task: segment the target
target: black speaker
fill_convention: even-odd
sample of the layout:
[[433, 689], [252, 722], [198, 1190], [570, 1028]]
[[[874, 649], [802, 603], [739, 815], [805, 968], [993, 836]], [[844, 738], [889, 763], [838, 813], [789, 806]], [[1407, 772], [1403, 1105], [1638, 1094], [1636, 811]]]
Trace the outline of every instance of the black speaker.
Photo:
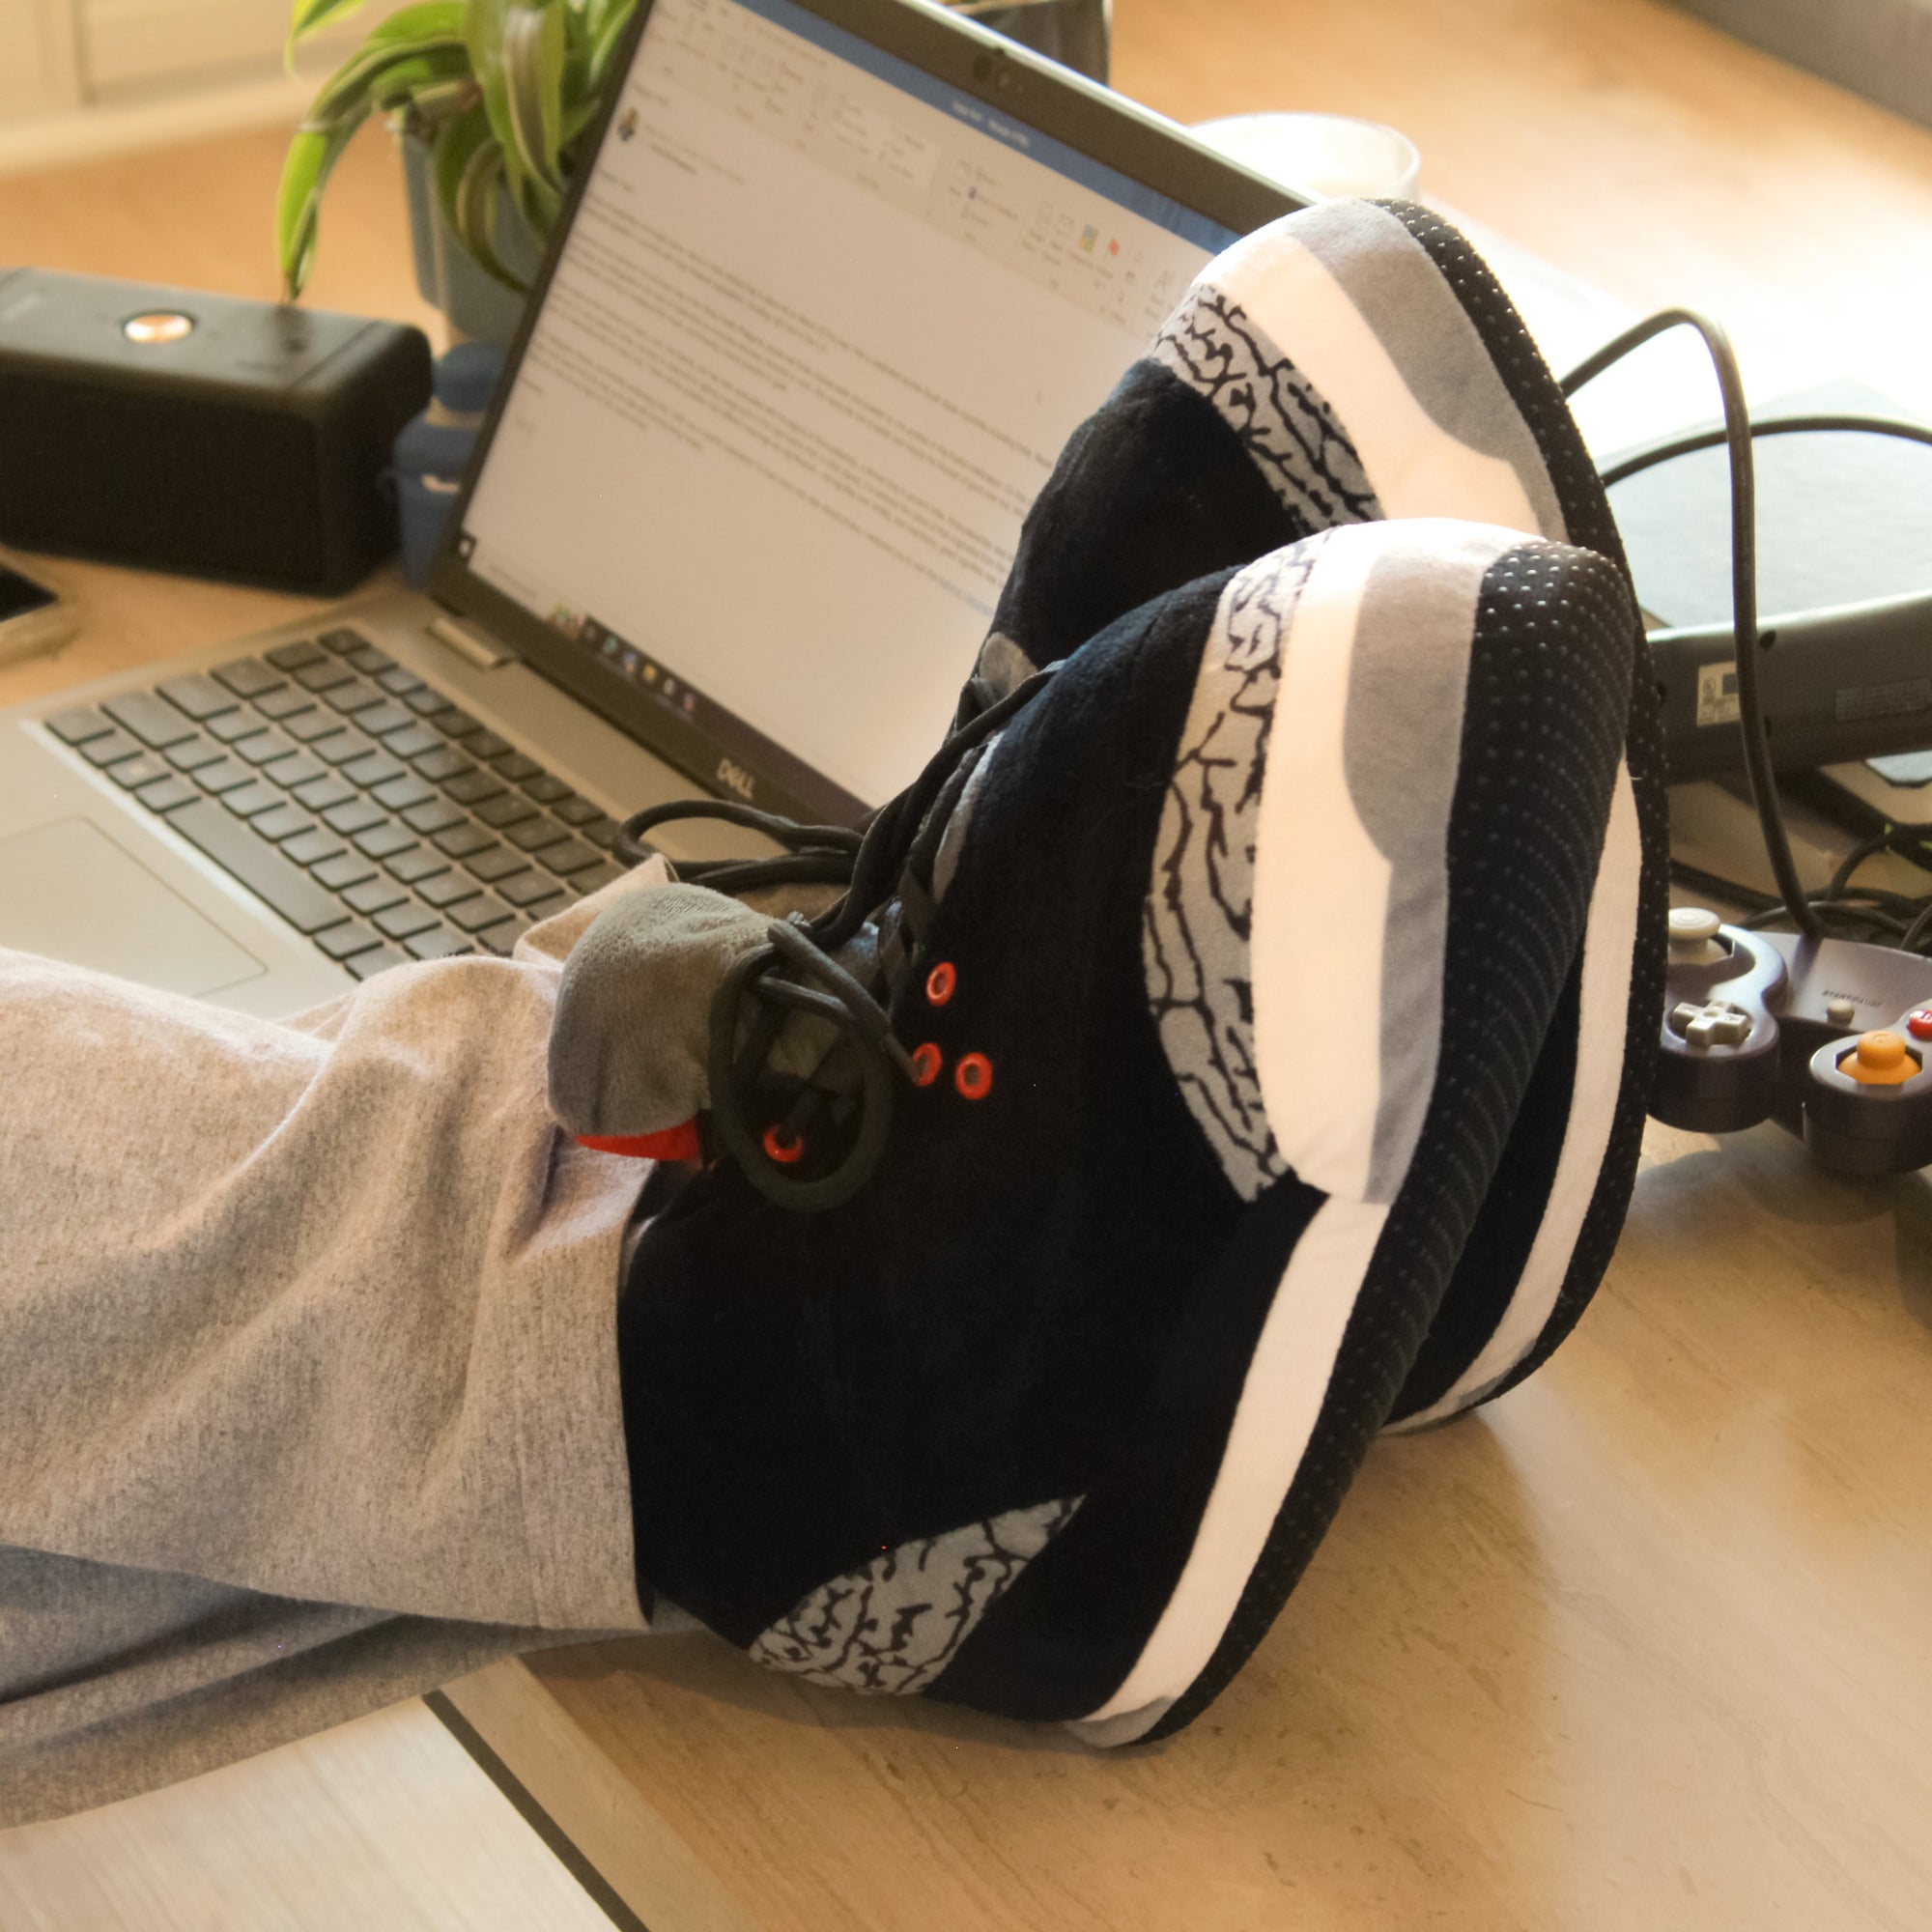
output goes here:
[[397, 520], [383, 478], [396, 434], [430, 397], [430, 347], [419, 329], [357, 317], [32, 269], [0, 270], [0, 540], [18, 547], [327, 595], [347, 591], [397, 547]]

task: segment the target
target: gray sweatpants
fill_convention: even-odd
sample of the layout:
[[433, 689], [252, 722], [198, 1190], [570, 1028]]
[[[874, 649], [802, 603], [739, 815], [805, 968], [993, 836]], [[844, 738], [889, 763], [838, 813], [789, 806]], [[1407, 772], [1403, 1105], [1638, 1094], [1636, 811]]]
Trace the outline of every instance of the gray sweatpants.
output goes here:
[[657, 869], [634, 874], [526, 937], [514, 961], [469, 958], [392, 972], [293, 1022], [262, 1021], [0, 951], [0, 1827], [84, 1808], [195, 1773], [403, 1698], [503, 1656], [582, 1636], [639, 1630], [613, 1328], [621, 1252], [644, 1164], [583, 1151], [555, 1129], [545, 1108], [545, 1045], [562, 955], [608, 896], [661, 882]]

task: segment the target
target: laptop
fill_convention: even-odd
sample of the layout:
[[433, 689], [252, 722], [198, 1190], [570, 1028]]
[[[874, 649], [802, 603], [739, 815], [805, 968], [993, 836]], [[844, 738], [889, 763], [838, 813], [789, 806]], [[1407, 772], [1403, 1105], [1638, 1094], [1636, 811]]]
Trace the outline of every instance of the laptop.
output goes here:
[[[991, 616], [1026, 512], [1070, 430], [1098, 405], [1212, 254], [1294, 202], [1153, 115], [923, 0], [644, 0], [586, 166], [576, 178], [424, 594], [389, 589], [311, 619], [0, 714], [0, 942], [265, 1015], [293, 1011], [408, 960], [508, 951], [521, 931], [616, 876], [615, 825], [638, 809], [703, 791], [783, 813], [852, 823], [901, 789], [940, 744]], [[656, 837], [672, 861], [746, 850], [743, 830], [680, 822]]]

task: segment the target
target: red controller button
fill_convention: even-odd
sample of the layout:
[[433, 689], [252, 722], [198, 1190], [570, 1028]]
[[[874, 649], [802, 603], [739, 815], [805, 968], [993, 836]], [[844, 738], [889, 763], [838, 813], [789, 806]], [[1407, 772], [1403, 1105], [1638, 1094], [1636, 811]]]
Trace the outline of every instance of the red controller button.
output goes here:
[[1908, 1014], [1906, 1022], [1907, 1031], [1915, 1037], [1921, 1040], [1932, 1039], [1932, 1009], [1920, 1008]]

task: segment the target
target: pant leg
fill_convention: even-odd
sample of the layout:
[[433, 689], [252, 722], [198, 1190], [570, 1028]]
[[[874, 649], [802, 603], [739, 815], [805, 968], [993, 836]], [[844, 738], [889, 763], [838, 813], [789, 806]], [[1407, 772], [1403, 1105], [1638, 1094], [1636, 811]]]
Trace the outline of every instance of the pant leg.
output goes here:
[[369, 1713], [511, 1655], [578, 1640], [580, 1634], [406, 1616], [263, 1595], [189, 1577], [108, 1566], [31, 1550], [0, 1549], [0, 1830], [84, 1810], [187, 1777]]
[[[588, 903], [514, 961], [465, 958], [385, 975], [295, 1023], [264, 1022], [22, 955], [0, 952], [0, 1823], [204, 1768], [548, 1639], [639, 1628], [613, 1331], [621, 1248], [642, 1165], [584, 1151], [554, 1130], [544, 1103], [545, 1050], [561, 952], [595, 908]], [[146, 1755], [156, 1770], [128, 1787], [106, 1769]]]

